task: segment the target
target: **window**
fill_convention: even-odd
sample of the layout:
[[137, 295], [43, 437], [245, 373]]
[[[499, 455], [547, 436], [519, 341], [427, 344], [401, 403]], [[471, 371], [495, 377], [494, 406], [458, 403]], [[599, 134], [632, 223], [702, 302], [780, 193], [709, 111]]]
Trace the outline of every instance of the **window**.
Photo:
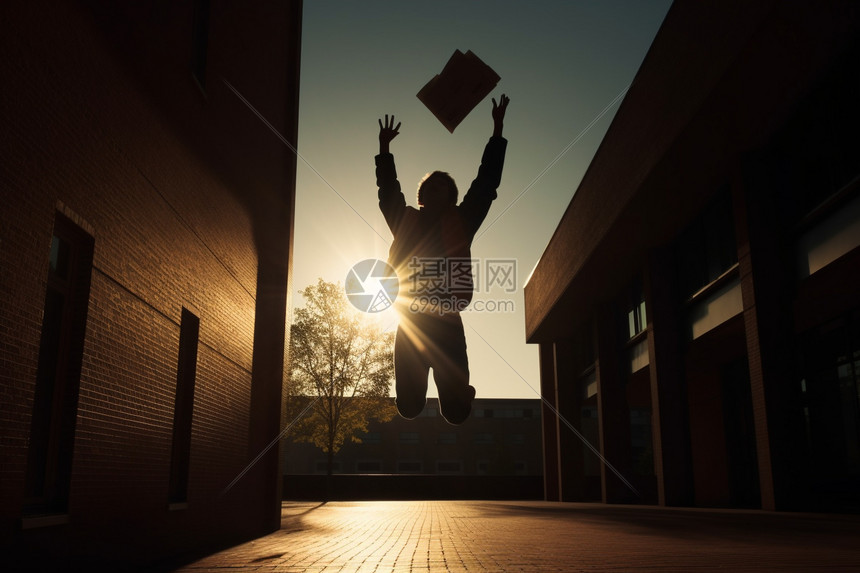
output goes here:
[[644, 292], [640, 282], [637, 280], [629, 291], [627, 303], [625, 308], [627, 325], [627, 340], [631, 339], [646, 329], [647, 323]]
[[738, 262], [731, 197], [726, 187], [718, 193], [716, 197], [680, 236], [676, 244], [679, 279], [683, 297], [688, 300], [705, 287], [716, 281]]
[[515, 475], [527, 475], [527, 463], [524, 461], [516, 461], [513, 465], [513, 470]]
[[420, 473], [422, 470], [422, 462], [418, 461], [399, 461], [397, 464], [397, 473]]
[[[328, 473], [328, 461], [322, 460], [317, 460], [315, 466], [315, 470], [317, 474], [324, 474]], [[341, 473], [341, 461], [333, 461], [331, 465], [331, 473]]]
[[848, 51], [841, 62], [833, 67], [833, 71], [810, 95], [802, 104], [795, 115], [774, 139], [777, 159], [772, 169], [781, 189], [779, 198], [786, 203], [796, 202], [794, 219], [797, 220], [824, 205], [860, 174], [860, 140], [857, 136], [857, 130], [860, 125], [860, 108], [857, 104], [857, 95], [860, 90], [860, 76], [847, 72], [860, 55], [856, 47]]
[[206, 71], [208, 47], [210, 4], [209, 0], [194, 0], [192, 40], [191, 69], [193, 76], [202, 90], [206, 88]]
[[622, 346], [627, 357], [630, 373], [636, 372], [649, 365], [648, 343], [646, 338], [647, 320], [645, 298], [641, 278], [636, 278], [628, 288], [618, 305], [621, 316], [620, 319], [622, 324], [619, 329]]
[[[814, 223], [797, 237], [797, 254], [799, 278], [806, 278], [860, 246], [860, 177], [844, 189], [845, 198], [833, 205], [828, 213], [820, 212]], [[849, 194], [854, 194], [853, 198], [849, 198]]]
[[645, 330], [646, 324], [645, 301], [643, 300], [636, 304], [632, 309], [628, 311], [628, 338], [632, 338]]
[[534, 415], [531, 409], [498, 408], [497, 408], [479, 408], [472, 411], [475, 418], [503, 418], [507, 419], [520, 418], [530, 418]]
[[399, 442], [402, 444], [419, 444], [419, 434], [416, 432], [401, 432], [399, 435]]
[[458, 460], [453, 460], [451, 461], [437, 461], [436, 466], [436, 473], [441, 474], [458, 474], [462, 473], [462, 462]]
[[582, 376], [580, 380], [580, 386], [583, 400], [587, 400], [596, 397], [597, 393], [597, 386], [596, 369], [592, 367], [589, 371]]
[[438, 444], [457, 444], [457, 434], [453, 432], [444, 432], [439, 434], [438, 439]]
[[375, 460], [373, 461], [358, 461], [356, 464], [356, 473], [380, 473], [382, 470], [382, 465], [381, 461]]
[[522, 434], [513, 434], [509, 436], [509, 443], [513, 445], [521, 445], [525, 444], [525, 436]]
[[715, 198], [680, 236], [676, 244], [678, 278], [683, 300], [688, 304], [687, 335], [689, 340], [694, 340], [743, 311], [736, 244], [731, 197], [726, 187], [719, 192]]
[[364, 444], [380, 444], [382, 440], [381, 439], [381, 434], [378, 432], [368, 432], [363, 436], [361, 438], [361, 442]]
[[473, 440], [475, 444], [494, 444], [494, 438], [493, 434], [489, 433], [475, 433]]
[[[580, 430], [583, 438], [596, 448], [599, 448], [599, 429], [598, 390], [596, 369], [592, 366], [579, 380], [581, 396], [580, 417]], [[596, 456], [587, 448], [582, 448], [584, 475], [595, 476], [600, 475], [600, 463]]]
[[860, 479], [860, 311], [855, 311], [829, 323], [819, 326], [801, 337], [803, 368], [803, 378], [799, 381], [802, 397], [809, 466], [815, 468], [814, 482], [817, 488], [824, 490], [837, 486], [846, 487]]
[[181, 315], [179, 349], [175, 402], [170, 473], [169, 503], [179, 503], [187, 501], [193, 407], [199, 333], [199, 318], [184, 307]]
[[630, 438], [633, 472], [638, 475], [654, 475], [652, 439], [651, 428], [651, 409], [630, 407]]
[[31, 422], [26, 474], [24, 514], [63, 513], [67, 510], [84, 341], [92, 268], [94, 238], [64, 215], [56, 212], [54, 230], [48, 260], [48, 273]]
[[596, 348], [594, 337], [595, 325], [592, 318], [582, 327], [575, 333], [573, 350], [575, 368], [579, 369], [583, 373], [594, 367], [597, 359]]

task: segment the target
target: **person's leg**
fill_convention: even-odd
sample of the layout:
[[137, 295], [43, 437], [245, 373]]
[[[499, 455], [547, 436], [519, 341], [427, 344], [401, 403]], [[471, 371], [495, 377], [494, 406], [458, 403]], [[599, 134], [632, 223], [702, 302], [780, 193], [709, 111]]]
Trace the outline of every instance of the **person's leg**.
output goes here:
[[438, 321], [433, 331], [432, 338], [435, 343], [432, 358], [433, 375], [438, 389], [441, 413], [449, 423], [457, 425], [463, 423], [470, 415], [472, 403], [475, 396], [475, 388], [469, 385], [469, 372], [464, 329], [460, 315], [447, 315], [443, 321]]
[[429, 365], [421, 352], [420, 331], [412, 321], [406, 322], [403, 317], [396, 333], [394, 353], [396, 404], [399, 414], [406, 419], [413, 419], [421, 413], [425, 405], [428, 380]]

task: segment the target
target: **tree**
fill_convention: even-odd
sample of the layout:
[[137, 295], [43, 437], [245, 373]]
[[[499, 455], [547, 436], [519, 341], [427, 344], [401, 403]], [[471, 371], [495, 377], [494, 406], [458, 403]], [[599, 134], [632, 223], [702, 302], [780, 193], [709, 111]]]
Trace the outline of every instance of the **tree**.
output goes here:
[[387, 333], [351, 306], [341, 285], [327, 282], [320, 278], [316, 285], [307, 286], [302, 292], [307, 306], [296, 311], [290, 339], [290, 380], [288, 386], [288, 415], [293, 419], [312, 402], [311, 410], [295, 422], [295, 435], [298, 440], [313, 443], [328, 455], [328, 475], [332, 473], [333, 457], [346, 441], [361, 443], [360, 434], [366, 432], [370, 419], [386, 422], [397, 413], [389, 392], [394, 373], [393, 358], [393, 333]]

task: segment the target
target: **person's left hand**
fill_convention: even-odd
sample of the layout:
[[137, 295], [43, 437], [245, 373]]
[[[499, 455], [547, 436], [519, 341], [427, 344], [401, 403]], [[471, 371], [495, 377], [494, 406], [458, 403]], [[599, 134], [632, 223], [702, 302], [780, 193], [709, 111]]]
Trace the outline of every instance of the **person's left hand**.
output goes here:
[[506, 109], [510, 100], [505, 94], [502, 94], [498, 104], [494, 98], [492, 98], [493, 107], [492, 110], [492, 117], [494, 121], [494, 127], [493, 136], [500, 137], [502, 136], [503, 126]]
[[492, 112], [492, 116], [495, 122], [499, 122], [503, 121], [505, 115], [506, 109], [510, 100], [505, 94], [501, 94], [500, 101], [497, 105], [495, 98], [492, 98], [493, 107]]

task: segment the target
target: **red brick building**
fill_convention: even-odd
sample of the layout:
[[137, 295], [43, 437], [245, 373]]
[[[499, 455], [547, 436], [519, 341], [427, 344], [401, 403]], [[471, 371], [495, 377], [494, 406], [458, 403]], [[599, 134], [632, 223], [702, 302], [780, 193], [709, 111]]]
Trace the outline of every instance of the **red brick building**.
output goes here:
[[319, 448], [288, 433], [283, 443], [284, 498], [290, 499], [542, 499], [541, 401], [537, 399], [475, 398], [469, 419], [460, 426], [452, 426], [441, 416], [437, 398], [428, 398], [425, 408], [417, 418], [409, 420], [396, 416], [388, 422], [370, 421], [367, 432], [359, 436], [361, 443], [348, 442], [334, 455], [331, 480], [320, 479], [328, 470], [328, 456]]
[[[525, 290], [527, 340], [540, 345], [542, 393], [549, 403], [544, 409], [545, 484], [548, 499], [787, 509], [843, 510], [860, 508], [860, 175], [860, 74], [860, 7], [855, 2], [678, 2], [671, 8], [628, 93]], [[587, 438], [633, 487], [628, 487], [577, 438], [565, 421]]]
[[[333, 473], [380, 474], [483, 475], [541, 475], [542, 467], [540, 423], [540, 401], [536, 399], [498, 399], [478, 398], [474, 401], [470, 418], [462, 426], [454, 426], [446, 422], [439, 412], [438, 398], [429, 398], [420, 416], [410, 421], [398, 416], [387, 422], [371, 421], [367, 433], [359, 437], [362, 443], [347, 442], [334, 457]], [[327, 474], [327, 454], [310, 443], [295, 441], [289, 434], [284, 440], [284, 474]]]
[[95, 0], [4, 2], [0, 8], [0, 77], [4, 78], [0, 106], [0, 422], [0, 537], [7, 564], [14, 548], [23, 556], [68, 557], [94, 563], [117, 558], [127, 566], [207, 543], [233, 541], [276, 529], [280, 522], [280, 485], [277, 447], [271, 450], [227, 492], [223, 491], [280, 430], [296, 157], [230, 89], [228, 81], [289, 141], [296, 141], [301, 19], [301, 2], [258, 1], [230, 3], [205, 0], [122, 2]]

